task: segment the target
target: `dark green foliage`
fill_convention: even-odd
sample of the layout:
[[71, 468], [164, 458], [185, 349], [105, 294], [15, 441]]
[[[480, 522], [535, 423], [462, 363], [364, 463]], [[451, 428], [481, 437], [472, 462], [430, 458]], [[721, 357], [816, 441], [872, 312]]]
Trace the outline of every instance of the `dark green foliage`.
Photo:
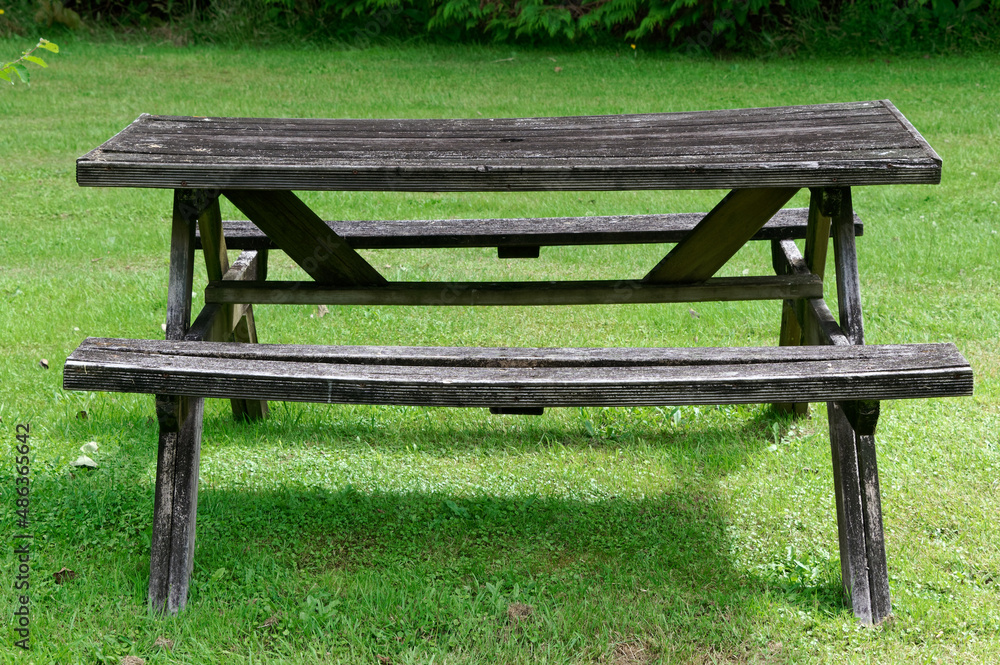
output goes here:
[[166, 25], [189, 32], [196, 38], [215, 41], [266, 42], [291, 38], [332, 39], [363, 48], [375, 40], [421, 37], [458, 41], [551, 44], [628, 44], [693, 52], [780, 52], [833, 50], [841, 52], [918, 50], [922, 52], [991, 47], [1000, 44], [1000, 0], [709, 0], [123, 0], [67, 0], [63, 3], [44, 1], [36, 3], [36, 21], [64, 23], [58, 16], [78, 14], [86, 24], [155, 28]]

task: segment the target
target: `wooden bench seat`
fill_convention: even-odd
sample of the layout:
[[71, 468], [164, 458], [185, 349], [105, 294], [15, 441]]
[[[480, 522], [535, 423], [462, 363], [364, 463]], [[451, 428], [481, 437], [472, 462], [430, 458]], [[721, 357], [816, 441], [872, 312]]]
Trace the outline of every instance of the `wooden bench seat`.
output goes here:
[[63, 380], [65, 389], [288, 401], [468, 407], [626, 406], [898, 399], [972, 395], [972, 370], [953, 344], [932, 344], [740, 348], [496, 348], [308, 346], [88, 338], [66, 361]]
[[[677, 243], [704, 218], [705, 213], [679, 213], [673, 214], [467, 220], [388, 220], [326, 221], [329, 228], [344, 239], [355, 249], [490, 247], [497, 247], [501, 258], [524, 258], [537, 257], [540, 246], [664, 243]], [[808, 208], [781, 209], [753, 236], [754, 240], [802, 239], [806, 237]], [[228, 249], [255, 250], [277, 249], [276, 245], [251, 221], [222, 221]], [[855, 216], [855, 234], [863, 235], [863, 223]], [[195, 245], [201, 249], [200, 233]]]

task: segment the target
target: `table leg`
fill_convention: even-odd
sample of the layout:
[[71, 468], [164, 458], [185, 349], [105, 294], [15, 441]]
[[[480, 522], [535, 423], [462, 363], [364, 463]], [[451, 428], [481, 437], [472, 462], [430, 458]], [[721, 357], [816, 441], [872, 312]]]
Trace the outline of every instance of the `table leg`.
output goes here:
[[[891, 600], [889, 590], [874, 434], [878, 413], [878, 402], [830, 402], [828, 408], [838, 521], [843, 586], [846, 600], [850, 603], [856, 616], [865, 624], [878, 624], [891, 614]], [[840, 323], [852, 344], [864, 344], [863, 325], [850, 189], [844, 188], [839, 211], [833, 218], [833, 229]]]
[[[150, 567], [149, 604], [156, 611], [174, 613], [183, 608], [186, 603], [194, 552], [200, 448], [204, 398], [157, 395], [155, 399], [159, 430], [158, 452]], [[195, 222], [213, 198], [209, 193], [178, 189], [174, 194], [167, 310], [167, 340], [183, 339], [190, 325], [194, 254]]]

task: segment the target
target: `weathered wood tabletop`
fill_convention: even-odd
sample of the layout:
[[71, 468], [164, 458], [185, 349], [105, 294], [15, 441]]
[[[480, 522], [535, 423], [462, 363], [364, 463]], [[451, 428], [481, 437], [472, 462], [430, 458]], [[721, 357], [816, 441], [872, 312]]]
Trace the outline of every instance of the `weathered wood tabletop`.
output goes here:
[[78, 161], [78, 183], [85, 186], [314, 190], [449, 191], [673, 189], [712, 189], [938, 183], [942, 160], [889, 101], [874, 101], [770, 108], [631, 115], [511, 119], [392, 120], [347, 120], [184, 117], [142, 115], [123, 131]]

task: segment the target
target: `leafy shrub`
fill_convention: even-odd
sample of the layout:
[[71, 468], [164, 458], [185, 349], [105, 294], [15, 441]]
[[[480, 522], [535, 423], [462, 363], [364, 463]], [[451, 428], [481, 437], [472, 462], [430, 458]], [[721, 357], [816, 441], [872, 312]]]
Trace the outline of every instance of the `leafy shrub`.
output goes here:
[[201, 40], [262, 43], [297, 38], [336, 40], [363, 47], [377, 39], [423, 36], [449, 40], [542, 43], [614, 43], [629, 42], [688, 51], [734, 51], [751, 52], [801, 49], [851, 51], [920, 49], [925, 51], [1000, 45], [1000, 0], [116, 0], [36, 0], [42, 21], [67, 23], [57, 16], [71, 11], [88, 22], [124, 26], [155, 27], [164, 23], [184, 26]]
[[30, 81], [30, 71], [26, 65], [30, 63], [44, 68], [48, 66], [43, 59], [33, 54], [40, 49], [46, 50], [57, 54], [59, 50], [57, 45], [41, 37], [35, 46], [28, 50], [23, 52], [18, 59], [5, 63], [0, 60], [0, 80], [13, 84], [17, 79], [26, 84]]

